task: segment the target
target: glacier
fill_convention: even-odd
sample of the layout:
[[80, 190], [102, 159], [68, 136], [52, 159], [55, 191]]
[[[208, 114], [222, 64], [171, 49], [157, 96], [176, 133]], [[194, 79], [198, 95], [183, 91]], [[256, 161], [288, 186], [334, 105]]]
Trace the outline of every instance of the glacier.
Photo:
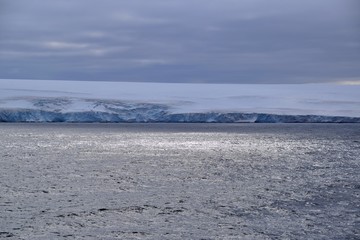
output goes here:
[[360, 123], [360, 101], [359, 96], [360, 86], [348, 86], [332, 84], [314, 84], [272, 85], [260, 84], [256, 85], [206, 84], [182, 84], [148, 83], [98, 82], [47, 81], [35, 80], [4, 80], [0, 81], [0, 122], [113, 122], [118, 123], [123, 122], [130, 123], [134, 122], [143, 123], [151, 122], [186, 123], [238, 123], [242, 122], [259, 123]]
[[[309, 115], [285, 115], [261, 113], [238, 113], [234, 112], [224, 113], [215, 112], [193, 113], [171, 113], [170, 107], [162, 104], [127, 103], [119, 102], [104, 103], [104, 101], [93, 101], [87, 100], [89, 105], [104, 107], [102, 111], [90, 110], [85, 111], [65, 112], [58, 107], [64, 107], [72, 101], [61, 99], [41, 99], [33, 102], [35, 106], [40, 106], [39, 109], [0, 109], [0, 122], [80, 122], [87, 123], [96, 122], [119, 123], [123, 122], [130, 123], [146, 123], [150, 122], [185, 123], [240, 123], [238, 122], [249, 123], [360, 123], [360, 118], [356, 117], [331, 116]], [[50, 103], [58, 108], [49, 109], [48, 103]], [[53, 104], [55, 100], [58, 104]]]

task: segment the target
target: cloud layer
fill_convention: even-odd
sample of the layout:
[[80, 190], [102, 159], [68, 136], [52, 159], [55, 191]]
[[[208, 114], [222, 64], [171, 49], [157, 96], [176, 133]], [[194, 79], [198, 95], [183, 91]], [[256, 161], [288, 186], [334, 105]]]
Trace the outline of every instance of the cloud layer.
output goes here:
[[69, 80], [100, 80], [123, 81], [243, 83], [288, 83], [346, 81], [360, 79], [360, 20], [357, 12], [360, 6], [357, 0], [307, 0], [301, 1], [269, 0], [199, 0], [193, 1], [181, 0], [120, 0], [76, 0], [0, 0], [0, 78], [60, 79]]

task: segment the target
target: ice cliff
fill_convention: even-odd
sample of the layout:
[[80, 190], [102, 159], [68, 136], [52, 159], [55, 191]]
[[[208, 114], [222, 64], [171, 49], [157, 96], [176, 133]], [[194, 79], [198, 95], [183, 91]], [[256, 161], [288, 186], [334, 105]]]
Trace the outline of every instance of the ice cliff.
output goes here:
[[[146, 122], [197, 123], [209, 123], [207, 122], [220, 123], [253, 122], [256, 123], [343, 123], [347, 122], [356, 123], [360, 123], [360, 118], [354, 117], [329, 116], [311, 115], [283, 115], [277, 114], [255, 113], [226, 112], [178, 113], [172, 112], [172, 107], [164, 104], [137, 103], [103, 100], [83, 100], [83, 102], [75, 102], [69, 99], [54, 98], [28, 99], [28, 108], [16, 108], [0, 109], [0, 122], [137, 122], [142, 123]], [[81, 110], [68, 110], [76, 108], [72, 105], [82, 105]]]

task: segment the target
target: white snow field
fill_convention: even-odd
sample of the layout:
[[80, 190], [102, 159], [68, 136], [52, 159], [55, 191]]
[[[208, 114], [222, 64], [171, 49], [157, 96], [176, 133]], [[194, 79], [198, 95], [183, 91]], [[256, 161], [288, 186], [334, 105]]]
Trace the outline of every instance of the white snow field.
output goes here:
[[78, 81], [28, 80], [1, 79], [0, 84], [0, 121], [5, 122], [360, 122], [360, 85], [320, 84], [191, 84], [169, 83], [146, 83]]

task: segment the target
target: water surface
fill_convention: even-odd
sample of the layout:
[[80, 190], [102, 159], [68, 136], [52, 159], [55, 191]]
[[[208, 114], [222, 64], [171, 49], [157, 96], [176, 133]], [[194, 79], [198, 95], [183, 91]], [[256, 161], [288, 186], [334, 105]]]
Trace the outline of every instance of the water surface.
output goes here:
[[17, 239], [245, 239], [360, 239], [360, 124], [4, 124], [0, 126], [0, 238]]

